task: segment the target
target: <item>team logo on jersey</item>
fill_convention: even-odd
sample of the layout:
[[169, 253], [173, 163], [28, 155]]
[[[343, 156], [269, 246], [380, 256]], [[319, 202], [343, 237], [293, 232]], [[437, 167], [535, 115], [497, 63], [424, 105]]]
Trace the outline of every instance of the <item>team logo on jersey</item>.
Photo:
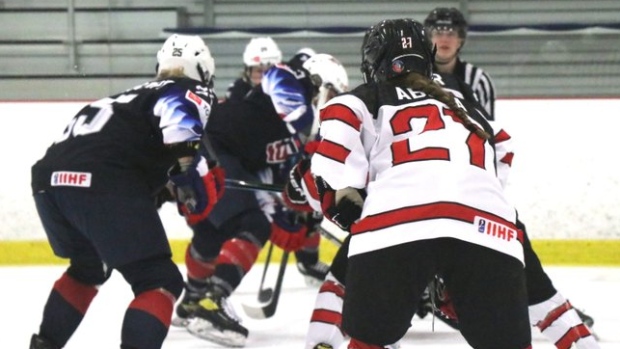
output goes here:
[[300, 148], [298, 142], [292, 137], [288, 138], [269, 143], [266, 148], [266, 162], [269, 164], [276, 164], [281, 163], [287, 160], [289, 156], [296, 154]]
[[474, 220], [475, 225], [478, 233], [485, 234], [504, 240], [510, 241], [519, 237], [516, 230], [504, 224], [500, 223], [484, 218], [476, 216]]
[[52, 173], [51, 180], [51, 186], [60, 186], [83, 187], [90, 187], [92, 174], [87, 172], [58, 171]]
[[398, 74], [402, 72], [404, 69], [404, 63], [400, 60], [396, 60], [392, 62], [392, 71]]

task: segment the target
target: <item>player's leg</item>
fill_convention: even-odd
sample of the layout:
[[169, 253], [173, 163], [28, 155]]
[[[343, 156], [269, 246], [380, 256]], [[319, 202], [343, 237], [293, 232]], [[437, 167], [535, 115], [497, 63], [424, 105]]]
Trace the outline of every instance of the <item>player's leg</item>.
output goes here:
[[70, 265], [63, 274], [54, 284], [46, 302], [38, 334], [33, 335], [30, 345], [31, 349], [51, 349], [63, 347], [78, 327], [98, 290], [98, 286], [104, 283], [110, 275], [110, 270], [106, 270], [96, 251], [90, 242], [78, 231], [72, 225], [59, 209], [58, 200], [64, 200], [63, 195], [56, 190], [54, 194], [50, 192], [36, 194], [34, 198], [38, 213], [55, 255], [65, 258], [70, 258]]
[[329, 269], [329, 265], [319, 260], [319, 246], [321, 238], [320, 234], [317, 231], [310, 233], [301, 249], [295, 252], [295, 254], [297, 261], [296, 265], [298, 270], [304, 277], [305, 281], [308, 286], [319, 286], [325, 278]]
[[442, 255], [457, 256], [448, 263], [444, 263], [441, 257], [437, 262], [442, 264], [440, 273], [450, 293], [454, 308], [458, 317], [461, 332], [471, 347], [483, 349], [504, 348], [520, 349], [531, 348], [531, 333], [528, 319], [525, 277], [522, 263], [515, 258], [491, 249], [450, 238]]
[[532, 247], [523, 223], [518, 220], [517, 225], [524, 233], [524, 255], [526, 266], [525, 270], [527, 285], [530, 322], [532, 326], [536, 326], [540, 332], [560, 349], [568, 348], [574, 343], [578, 349], [596, 349], [601, 348], [583, 319], [593, 321], [590, 317], [585, 314], [581, 315], [562, 294], [557, 291], [543, 268], [539, 259]]
[[263, 212], [259, 209], [248, 210], [219, 226], [218, 232], [229, 237], [223, 244], [215, 260], [215, 269], [209, 280], [205, 294], [198, 303], [198, 306], [187, 326], [189, 332], [201, 338], [228, 346], [243, 346], [248, 335], [248, 330], [240, 324], [240, 319], [229, 304], [227, 300], [241, 282], [243, 278], [254, 264], [262, 247], [268, 239], [271, 231], [271, 225]]
[[185, 327], [195, 311], [198, 307], [198, 302], [204, 297], [208, 290], [210, 278], [215, 272], [216, 260], [220, 252], [222, 246], [228, 237], [224, 234], [219, 233], [209, 220], [205, 219], [192, 227], [193, 235], [190, 243], [187, 247], [185, 257], [186, 271], [187, 269], [184, 295], [182, 299], [177, 305], [174, 317], [171, 324], [175, 326]]
[[305, 349], [320, 349], [339, 348], [342, 343], [346, 340], [347, 336], [342, 329], [342, 310], [345, 287], [344, 283], [347, 267], [347, 259], [350, 236], [347, 236], [342, 245], [337, 252], [330, 267], [330, 271], [327, 275], [318, 292], [306, 336]]
[[436, 240], [422, 240], [398, 245], [349, 257], [346, 278], [346, 290], [344, 299], [342, 324], [343, 330], [352, 338], [348, 348], [381, 348], [399, 341], [408, 329], [417, 306], [417, 302], [411, 300], [418, 300], [426, 286], [436, 272], [435, 262]]
[[121, 331], [121, 348], [160, 348], [169, 328], [175, 300], [181, 295], [183, 288], [183, 278], [172, 258], [172, 254], [162, 222], [149, 195], [135, 196], [99, 195], [95, 198], [106, 209], [85, 218], [85, 228], [104, 262], [111, 268], [117, 269], [131, 286], [134, 296], [125, 313]]

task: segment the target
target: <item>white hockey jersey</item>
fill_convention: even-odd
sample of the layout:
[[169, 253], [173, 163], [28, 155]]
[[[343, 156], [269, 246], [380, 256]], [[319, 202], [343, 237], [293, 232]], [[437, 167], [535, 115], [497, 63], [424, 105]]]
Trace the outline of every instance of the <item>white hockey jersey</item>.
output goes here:
[[502, 168], [498, 173], [497, 164], [509, 166], [512, 153], [498, 144], [509, 141], [509, 136], [501, 130], [494, 130], [484, 117], [472, 108], [467, 109], [474, 122], [488, 132], [496, 135], [495, 139], [502, 154], [497, 154], [494, 145], [469, 131], [447, 106], [419, 91], [382, 84], [364, 84], [351, 92], [332, 99], [321, 111], [320, 144], [312, 159], [311, 170], [315, 176], [320, 176], [335, 190], [348, 187], [365, 188], [368, 195], [365, 200], [361, 219], [351, 227], [352, 237], [349, 250], [350, 256], [417, 240], [450, 237], [487, 247], [509, 255], [523, 262], [522, 233], [515, 227], [516, 211], [504, 196], [502, 186], [506, 173]]

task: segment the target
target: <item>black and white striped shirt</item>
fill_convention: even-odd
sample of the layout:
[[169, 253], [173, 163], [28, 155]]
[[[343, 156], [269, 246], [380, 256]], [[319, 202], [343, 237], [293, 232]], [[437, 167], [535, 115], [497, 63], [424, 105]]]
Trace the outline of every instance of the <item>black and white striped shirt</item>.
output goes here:
[[482, 69], [470, 63], [458, 59], [453, 73], [459, 78], [463, 80], [466, 84], [470, 86], [475, 96], [480, 104], [488, 113], [491, 117], [491, 121], [495, 119], [494, 113], [495, 95], [495, 90], [494, 85], [489, 75]]

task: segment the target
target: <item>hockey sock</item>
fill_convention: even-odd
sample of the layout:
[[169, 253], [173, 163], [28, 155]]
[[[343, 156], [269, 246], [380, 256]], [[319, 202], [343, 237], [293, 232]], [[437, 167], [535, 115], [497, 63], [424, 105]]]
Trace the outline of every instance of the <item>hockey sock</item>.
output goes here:
[[187, 269], [188, 283], [197, 288], [203, 288], [206, 284], [206, 279], [213, 275], [215, 268], [215, 260], [208, 260], [200, 255], [195, 249], [191, 243], [186, 249], [185, 260]]
[[579, 349], [599, 349], [600, 347], [585, 324], [584, 324], [571, 304], [560, 294], [556, 293], [553, 297], [541, 303], [529, 307], [530, 321], [532, 325], [538, 327], [543, 335], [553, 342], [558, 349], [566, 349], [571, 348], [573, 344]]
[[341, 328], [343, 299], [345, 290], [343, 285], [339, 284], [329, 273], [326, 279], [321, 286], [315, 302], [314, 309], [311, 318], [306, 337], [306, 348], [311, 348], [320, 343], [328, 344], [335, 348], [339, 348], [341, 344], [345, 341], [346, 335]]
[[156, 289], [140, 293], [130, 304], [125, 314], [122, 327], [121, 336], [122, 346], [129, 348], [154, 349], [160, 348], [168, 332], [172, 315], [175, 298], [171, 293], [162, 289]]
[[239, 238], [233, 238], [224, 243], [216, 260], [216, 270], [213, 280], [223, 288], [230, 294], [240, 283], [242, 279], [254, 264], [262, 247], [248, 240]]
[[40, 329], [40, 335], [49, 340], [59, 347], [64, 347], [81, 322], [88, 308], [98, 291], [95, 286], [83, 284], [77, 281], [65, 272], [55, 283], [44, 308], [43, 317]]
[[313, 265], [317, 263], [319, 259], [319, 252], [318, 248], [320, 243], [320, 233], [314, 232], [305, 239], [303, 247], [299, 251], [295, 252], [295, 254], [297, 261], [305, 265]]

